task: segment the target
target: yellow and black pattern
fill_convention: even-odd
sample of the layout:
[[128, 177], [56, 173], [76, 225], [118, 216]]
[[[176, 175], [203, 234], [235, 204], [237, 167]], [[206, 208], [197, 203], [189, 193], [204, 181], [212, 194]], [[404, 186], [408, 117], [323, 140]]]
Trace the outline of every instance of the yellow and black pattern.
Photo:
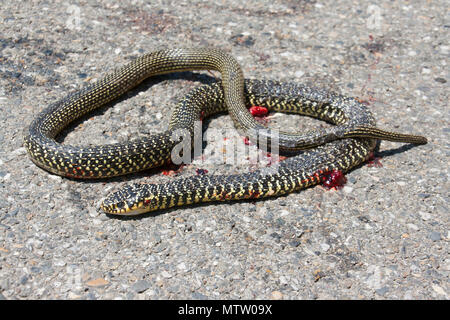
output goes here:
[[[204, 175], [178, 179], [164, 184], [130, 184], [118, 191], [107, 196], [101, 206], [105, 212], [113, 214], [131, 215], [178, 206], [202, 202], [261, 198], [282, 195], [320, 183], [323, 179], [323, 174], [333, 170], [347, 171], [366, 160], [376, 144], [376, 140], [371, 138], [341, 139], [334, 137], [334, 141], [303, 152], [279, 163], [275, 168], [270, 167], [247, 173], [234, 175]], [[313, 135], [319, 141], [324, 135], [333, 138], [333, 132], [337, 129], [349, 132], [353, 129], [374, 127], [375, 121], [369, 110], [355, 99], [345, 97], [325, 91], [294, 84], [264, 80], [245, 80], [245, 94], [247, 106], [253, 105], [264, 106], [273, 111], [290, 112], [322, 119], [337, 125], [333, 127], [305, 133], [305, 137]], [[220, 82], [214, 84], [200, 87], [191, 91], [175, 108], [171, 121], [171, 127], [191, 128], [193, 124], [184, 117], [184, 111], [187, 107], [196, 111], [197, 118], [202, 114], [206, 116], [227, 110]], [[388, 131], [380, 131], [389, 136]]]
[[[246, 108], [247, 104], [262, 105], [274, 110], [304, 114], [334, 123], [334, 127], [307, 132], [303, 134], [279, 134], [280, 151], [292, 152], [318, 146], [314, 149], [282, 162], [276, 172], [259, 171], [241, 175], [195, 177], [177, 180], [164, 186], [146, 185], [133, 185], [107, 197], [101, 207], [108, 213], [133, 214], [180, 205], [208, 201], [232, 200], [280, 195], [307, 187], [320, 181], [322, 173], [333, 169], [346, 171], [364, 161], [375, 144], [375, 139], [381, 139], [422, 144], [427, 142], [424, 137], [392, 133], [375, 128], [375, 122], [369, 111], [355, 99], [303, 86], [272, 81], [244, 80], [239, 64], [229, 55], [217, 49], [176, 49], [158, 51], [143, 55], [127, 65], [111, 73], [96, 83], [66, 98], [42, 111], [24, 132], [24, 144], [33, 162], [52, 173], [75, 178], [101, 178], [121, 175], [162, 165], [170, 159], [171, 150], [177, 142], [171, 140], [172, 130], [183, 128], [193, 131], [194, 121], [217, 112], [228, 111], [236, 124], [249, 136], [256, 139], [252, 132], [265, 132], [270, 143], [273, 134], [255, 121]], [[104, 105], [137, 85], [150, 76], [172, 72], [199, 69], [219, 70], [222, 75], [222, 83], [198, 88], [189, 94], [176, 108], [167, 132], [124, 144], [115, 144], [92, 147], [76, 147], [57, 143], [54, 138], [69, 123], [94, 109]]]

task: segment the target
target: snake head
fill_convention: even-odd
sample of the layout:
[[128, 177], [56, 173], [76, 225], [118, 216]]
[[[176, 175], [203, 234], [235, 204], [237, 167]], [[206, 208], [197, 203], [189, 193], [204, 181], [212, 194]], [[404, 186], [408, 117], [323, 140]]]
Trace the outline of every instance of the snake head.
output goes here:
[[101, 205], [101, 208], [105, 213], [117, 215], [135, 215], [159, 209], [159, 203], [158, 199], [155, 195], [157, 186], [149, 184], [144, 185], [140, 184], [131, 184], [124, 187], [118, 191], [110, 194], [104, 199]]

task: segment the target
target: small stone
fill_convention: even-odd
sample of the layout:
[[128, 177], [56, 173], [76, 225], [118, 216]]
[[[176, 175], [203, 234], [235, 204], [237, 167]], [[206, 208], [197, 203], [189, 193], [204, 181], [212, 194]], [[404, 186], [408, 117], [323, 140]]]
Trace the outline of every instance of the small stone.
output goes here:
[[272, 220], [273, 218], [273, 214], [271, 212], [267, 212], [264, 217], [265, 220]]
[[185, 263], [183, 262], [181, 262], [181, 263], [177, 265], [177, 269], [183, 271], [187, 271], [188, 269]]
[[295, 240], [291, 240], [289, 243], [289, 245], [293, 247], [297, 247], [301, 244], [301, 240], [297, 239], [293, 239]]
[[289, 215], [290, 212], [287, 210], [281, 210], [280, 213], [280, 217], [282, 217], [288, 215]]
[[66, 262], [62, 260], [56, 260], [54, 263], [55, 266], [60, 267], [65, 266], [66, 264]]
[[388, 292], [388, 288], [387, 287], [383, 287], [379, 289], [376, 289], [375, 292], [379, 295], [383, 296], [384, 295]]
[[287, 278], [283, 276], [280, 276], [279, 279], [281, 285], [287, 285], [289, 282]]
[[353, 192], [353, 188], [348, 186], [344, 186], [343, 189], [344, 192], [348, 194], [352, 193]]
[[346, 279], [345, 281], [344, 279], [344, 284], [346, 288], [350, 289], [351, 288], [353, 283], [352, 282], [350, 279]]
[[240, 34], [233, 36], [229, 39], [235, 44], [238, 45], [242, 45], [248, 47], [253, 46], [255, 43], [255, 39], [249, 35], [243, 34]]
[[327, 251], [330, 249], [330, 245], [326, 244], [328, 243], [323, 243], [321, 244], [320, 244], [322, 251], [326, 252]]
[[88, 286], [93, 287], [101, 287], [105, 286], [109, 284], [109, 282], [102, 278], [96, 278], [98, 279], [91, 280], [86, 283]]
[[42, 270], [38, 267], [33, 266], [33, 267], [30, 268], [30, 271], [34, 273], [40, 273], [41, 271]]
[[304, 76], [305, 73], [303, 73], [305, 72], [300, 70], [295, 72], [295, 76], [296, 78], [300, 78]]
[[426, 212], [419, 212], [419, 214], [424, 221], [425, 219], [425, 221], [430, 219], [431, 217], [430, 213]]
[[207, 296], [197, 292], [195, 292], [192, 294], [192, 298], [196, 300], [207, 300], [208, 298]]
[[86, 294], [86, 299], [89, 300], [97, 300], [97, 298], [95, 294], [91, 292], [88, 292], [87, 296]]
[[95, 207], [89, 207], [88, 210], [89, 216], [93, 218], [97, 217], [100, 214]]
[[271, 234], [270, 235], [271, 237], [278, 241], [282, 238], [281, 237], [278, 233], [274, 232]]
[[80, 299], [81, 297], [81, 296], [76, 294], [72, 292], [69, 292], [68, 295], [68, 299], [75, 300]]
[[141, 293], [149, 289], [151, 285], [148, 281], [144, 280], [140, 280], [136, 282], [131, 286], [131, 289], [137, 293]]
[[63, 180], [62, 179], [62, 177], [55, 175], [50, 175], [52, 174], [48, 175], [48, 178], [52, 180], [59, 181]]
[[440, 45], [440, 52], [444, 54], [448, 54], [449, 50], [450, 50], [450, 46], [446, 45], [442, 45], [441, 47]]
[[434, 291], [438, 294], [446, 297], [447, 299], [447, 294], [444, 290], [443, 288], [436, 284], [433, 284], [432, 287]]
[[437, 241], [441, 240], [441, 234], [438, 232], [433, 231], [429, 234], [429, 238], [433, 241]]
[[421, 198], [424, 198], [425, 199], [430, 197], [432, 195], [425, 193], [420, 193], [417, 195]]
[[25, 147], [21, 147], [17, 149], [16, 149], [13, 151], [12, 152], [13, 155], [24, 155], [26, 154], [26, 150]]
[[279, 291], [273, 291], [271, 294], [271, 298], [274, 300], [281, 300], [283, 298], [283, 294]]

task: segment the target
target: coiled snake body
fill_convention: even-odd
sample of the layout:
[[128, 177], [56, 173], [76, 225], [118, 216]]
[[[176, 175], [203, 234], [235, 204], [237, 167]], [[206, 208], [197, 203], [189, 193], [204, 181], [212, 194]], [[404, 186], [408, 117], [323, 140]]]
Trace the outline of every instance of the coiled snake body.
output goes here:
[[[301, 134], [281, 132], [278, 138], [280, 150], [290, 152], [315, 147], [279, 163], [276, 168], [267, 168], [242, 174], [225, 176], [209, 175], [177, 179], [165, 185], [131, 184], [105, 198], [101, 206], [105, 212], [115, 214], [135, 214], [198, 202], [249, 199], [281, 195], [319, 183], [323, 180], [323, 175], [332, 170], [347, 171], [366, 160], [377, 139], [423, 144], [427, 142], [425, 137], [388, 132], [375, 127], [375, 120], [367, 108], [355, 99], [320, 90], [294, 84], [263, 80], [244, 80], [238, 63], [230, 56], [222, 51], [214, 49], [176, 49], [153, 52], [142, 56], [106, 76], [95, 84], [65, 98], [41, 112], [24, 132], [24, 144], [33, 162], [44, 169], [59, 175], [78, 178], [101, 178], [121, 175], [162, 165], [170, 160], [171, 150], [177, 142], [172, 139], [172, 131], [186, 128], [192, 135], [195, 120], [219, 112], [228, 111], [236, 125], [253, 140], [264, 134], [269, 142], [274, 138], [274, 133], [256, 122], [246, 108], [249, 104], [265, 106], [272, 110], [303, 114], [331, 122], [337, 126]], [[222, 82], [197, 88], [182, 100], [175, 110], [168, 131], [124, 144], [114, 144], [91, 147], [78, 147], [59, 144], [54, 139], [61, 130], [71, 122], [92, 110], [106, 104], [137, 85], [150, 76], [177, 71], [196, 70], [200, 69], [219, 70], [222, 75]]]

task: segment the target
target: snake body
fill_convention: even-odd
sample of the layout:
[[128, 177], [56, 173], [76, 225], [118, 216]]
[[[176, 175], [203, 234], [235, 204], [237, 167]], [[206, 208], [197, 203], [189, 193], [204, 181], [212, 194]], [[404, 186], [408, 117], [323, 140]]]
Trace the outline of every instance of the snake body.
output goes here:
[[[370, 112], [357, 100], [328, 92], [297, 85], [272, 81], [244, 80], [238, 63], [229, 55], [217, 49], [173, 49], [153, 52], [142, 56], [106, 76], [95, 84], [67, 97], [42, 111], [24, 132], [24, 144], [33, 162], [52, 173], [75, 178], [101, 178], [121, 175], [159, 166], [169, 161], [171, 150], [177, 142], [171, 138], [173, 130], [184, 128], [192, 134], [193, 122], [201, 117], [202, 111], [207, 115], [227, 110], [236, 124], [249, 136], [255, 138], [254, 132], [265, 132], [270, 142], [274, 132], [258, 130], [264, 127], [254, 120], [247, 110], [245, 102], [265, 106], [273, 110], [294, 112], [319, 118], [334, 123], [335, 127], [299, 134], [283, 133], [279, 135], [280, 150], [295, 151], [320, 146], [310, 151], [304, 152], [280, 163], [276, 171], [264, 169], [240, 175], [195, 177], [180, 179], [165, 185], [130, 185], [106, 198], [101, 208], [108, 213], [135, 214], [174, 206], [207, 201], [248, 199], [280, 195], [321, 182], [325, 173], [333, 169], [347, 171], [365, 160], [375, 145], [375, 139], [382, 139], [422, 144], [427, 142], [424, 137], [394, 133], [378, 129]], [[124, 144], [114, 144], [91, 147], [78, 147], [58, 144], [54, 139], [61, 130], [71, 122], [90, 111], [111, 101], [137, 85], [150, 76], [172, 72], [200, 69], [209, 69], [221, 71], [223, 83], [199, 87], [186, 97], [174, 111], [168, 132], [163, 133]]]

